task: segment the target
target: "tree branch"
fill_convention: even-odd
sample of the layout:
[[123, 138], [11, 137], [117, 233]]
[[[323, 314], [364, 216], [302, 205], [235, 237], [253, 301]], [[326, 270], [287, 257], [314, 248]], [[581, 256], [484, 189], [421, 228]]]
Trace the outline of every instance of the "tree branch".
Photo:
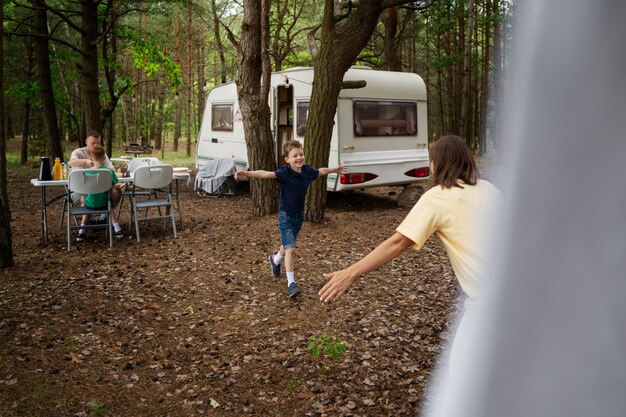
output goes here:
[[351, 81], [342, 81], [342, 85], [341, 88], [344, 89], [357, 89], [364, 88], [367, 84], [368, 83], [364, 80], [355, 80]]
[[[409, 9], [416, 10], [423, 10], [431, 6], [434, 1], [435, 0], [406, 1], [408, 0], [383, 0], [381, 3], [381, 10], [391, 7], [398, 6], [404, 6]], [[419, 3], [415, 6], [405, 6], [410, 3]]]
[[220, 24], [225, 30], [227, 34], [227, 36], [232, 45], [238, 50], [239, 48], [239, 43], [234, 34], [230, 29], [229, 27], [224, 24], [223, 24], [220, 19]]
[[321, 25], [317, 25], [309, 32], [307, 38], [308, 38], [309, 48], [311, 52], [311, 56], [314, 58], [317, 56], [318, 52], [318, 47], [315, 38], [315, 34], [321, 27]]

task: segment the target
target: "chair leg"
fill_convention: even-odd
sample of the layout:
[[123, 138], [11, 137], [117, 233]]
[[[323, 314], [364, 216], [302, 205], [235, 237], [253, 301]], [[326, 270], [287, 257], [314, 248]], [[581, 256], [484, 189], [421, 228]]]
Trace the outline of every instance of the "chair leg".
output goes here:
[[67, 199], [64, 199], [63, 202], [63, 207], [62, 211], [61, 222], [60, 226], [62, 229], [64, 222], [67, 208]]
[[117, 206], [118, 211], [117, 216], [118, 220], [121, 220], [121, 211], [123, 203], [125, 198], [125, 194], [123, 190], [122, 192], [122, 195], [118, 204], [118, 208]]
[[107, 217], [109, 242], [111, 249], [113, 245], [113, 238], [114, 240], [113, 231], [111, 217], [111, 210], [115, 210], [110, 208]]
[[170, 205], [170, 211], [172, 224], [173, 230], [174, 238], [178, 238], [177, 237], [176, 223], [174, 211]]
[[129, 196], [129, 202], [131, 205], [130, 212], [130, 216], [129, 214], [130, 219], [128, 227], [129, 231], [132, 232], [134, 221], [135, 215], [134, 217], [135, 209], [135, 199], [132, 195], [130, 198]]
[[134, 221], [136, 232], [136, 236], [137, 242], [140, 242], [139, 222], [137, 215], [136, 207], [134, 203], [133, 202], [133, 207]]
[[71, 220], [70, 207], [68, 204], [67, 213], [67, 230], [66, 234], [67, 240], [67, 250], [70, 251], [71, 249]]

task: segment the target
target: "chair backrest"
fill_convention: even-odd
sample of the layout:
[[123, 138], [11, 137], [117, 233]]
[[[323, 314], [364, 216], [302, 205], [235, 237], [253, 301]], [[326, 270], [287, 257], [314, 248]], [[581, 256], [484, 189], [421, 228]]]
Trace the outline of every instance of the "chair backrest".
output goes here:
[[112, 172], [107, 169], [75, 169], [70, 171], [68, 179], [68, 187], [71, 192], [75, 192], [81, 194], [95, 194], [105, 192], [110, 190], [112, 186]]
[[140, 157], [134, 159], [140, 159], [146, 162], [147, 162], [148, 165], [157, 165], [164, 164], [156, 157]]
[[139, 167], [144, 165], [148, 165], [148, 162], [146, 161], [142, 158], [133, 158], [128, 164], [128, 170], [131, 174], [132, 173]]
[[173, 169], [172, 165], [164, 164], [158, 165], [144, 165], [137, 168], [133, 174], [133, 182], [136, 187], [144, 188], [148, 189], [161, 188], [168, 185], [172, 182]]

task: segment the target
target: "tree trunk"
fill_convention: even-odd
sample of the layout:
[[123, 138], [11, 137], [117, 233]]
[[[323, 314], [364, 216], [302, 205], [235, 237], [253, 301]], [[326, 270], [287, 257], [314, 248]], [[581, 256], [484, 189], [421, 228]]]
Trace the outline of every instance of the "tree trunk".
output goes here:
[[480, 143], [479, 154], [482, 155], [487, 152], [487, 143], [488, 126], [487, 128], [489, 109], [490, 85], [489, 81], [491, 54], [491, 30], [492, 4], [491, 0], [485, 0], [485, 4], [484, 8], [485, 12], [484, 36], [483, 51], [484, 51], [482, 67], [481, 88], [482, 92], [479, 105], [481, 110], [480, 122]]
[[[32, 109], [32, 103], [30, 95], [29, 96], [24, 104], [24, 113], [22, 117], [22, 141], [20, 155], [20, 163], [25, 166], [28, 161], [28, 141], [30, 134], [31, 127], [30, 124], [30, 120]], [[28, 82], [31, 82], [35, 73], [35, 58], [32, 49], [29, 44], [26, 49], [28, 54], [28, 62], [26, 70], [26, 78]], [[58, 138], [62, 137], [60, 134]]]
[[[493, 83], [494, 109], [491, 121], [491, 126], [490, 130], [494, 149], [497, 147], [500, 141], [500, 125], [501, 115], [505, 113], [502, 108], [503, 104], [501, 98], [503, 94], [501, 82], [503, 78], [503, 69], [502, 58], [503, 54], [502, 37], [502, 24], [499, 18], [494, 19], [493, 52]], [[493, 6], [494, 15], [500, 17], [501, 12], [499, 0], [495, 0]]]
[[227, 83], [226, 72], [226, 61], [224, 51], [224, 46], [221, 39], [220, 29], [220, 22], [216, 4], [216, 0], [211, 0], [211, 6], [213, 21], [213, 26], [216, 48], [218, 53], [220, 64], [219, 71], [221, 84]]
[[[4, 105], [4, 92], [5, 88], [4, 83], [4, 66], [0, 64], [0, 267], [3, 269], [13, 266], [12, 234], [11, 227], [11, 216], [8, 195], [6, 149], [5, 123], [6, 124]], [[4, 2], [0, 6], [0, 63], [4, 63]]]
[[[330, 146], [337, 101], [345, 72], [349, 69], [367, 43], [377, 23], [381, 10], [380, 1], [366, 0], [359, 2], [359, 7], [352, 9], [340, 25], [335, 23], [333, 0], [325, 0], [319, 51], [314, 64], [314, 79], [306, 131], [306, 140], [304, 144], [304, 152], [310, 165], [317, 167], [327, 167], [330, 153]], [[326, 183], [323, 179], [311, 183], [306, 202], [307, 218], [314, 223], [323, 222], [326, 200]]]
[[382, 20], [385, 28], [384, 51], [385, 60], [389, 71], [402, 71], [402, 63], [396, 47], [397, 37], [398, 15], [398, 7], [394, 6], [387, 9], [383, 14]]
[[99, 72], [97, 46], [98, 32], [98, 2], [93, 0], [83, 0], [81, 3], [81, 17], [82, 21], [81, 32], [81, 51], [83, 55], [83, 60], [81, 64], [81, 71], [83, 95], [83, 107], [85, 111], [85, 118], [87, 131], [93, 129], [100, 132], [102, 128], [100, 103], [98, 77]]
[[23, 113], [24, 111], [23, 118], [21, 140], [21, 165], [26, 165], [28, 158], [28, 141], [30, 133], [30, 125], [31, 101], [29, 97], [24, 104]]
[[40, 94], [46, 140], [47, 153], [50, 158], [58, 157], [62, 158], [62, 151], [56, 113], [56, 106], [53, 91], [49, 57], [47, 12], [42, 0], [32, 0], [35, 25], [35, 40]]
[[188, 4], [188, 21], [187, 26], [188, 30], [187, 49], [187, 74], [186, 97], [186, 107], [185, 111], [186, 125], [186, 156], [191, 156], [191, 131], [192, 109], [192, 90], [193, 80], [192, 63], [191, 59], [193, 48], [193, 26], [192, 1], [190, 0]]
[[[263, 74], [263, 64], [262, 49], [267, 50], [267, 45], [262, 45], [266, 40], [262, 26], [267, 25], [263, 21], [269, 18], [267, 10], [260, 0], [244, 0], [244, 15], [241, 30], [241, 36], [238, 51], [238, 74], [237, 89], [245, 136], [249, 166], [250, 170], [263, 170], [274, 171], [276, 166], [273, 147], [273, 141], [270, 130], [270, 114], [267, 99], [269, 86], [266, 82], [260, 89]], [[277, 187], [275, 181], [251, 179], [251, 194], [253, 215], [260, 216], [276, 212], [277, 208]]]
[[165, 82], [159, 87], [160, 91], [158, 93], [158, 101], [156, 117], [155, 124], [155, 132], [154, 145], [155, 149], [163, 149], [163, 133], [164, 113], [165, 91]]
[[196, 116], [194, 125], [196, 126], [195, 132], [199, 131], [199, 127], [201, 123], [203, 115], [205, 102], [205, 93], [207, 82], [204, 72], [205, 68], [205, 50], [204, 39], [200, 39], [201, 44], [198, 52], [199, 56], [199, 62], [196, 66], [197, 72], [197, 97]]
[[6, 104], [5, 113], [5, 138], [10, 139], [14, 137], [15, 136], [14, 132], [13, 119], [11, 115], [13, 114], [13, 110], [10, 102]]
[[[179, 140], [182, 134], [181, 123], [182, 111], [182, 99], [178, 90], [175, 95], [174, 108], [174, 122], [173, 145], [173, 151], [176, 152], [178, 151]], [[180, 14], [176, 15], [174, 38], [175, 39], [174, 46], [175, 60], [176, 64], [181, 65], [180, 55], [181, 41], [181, 33]]]
[[468, 123], [468, 112], [470, 101], [471, 62], [471, 55], [472, 35], [474, 26], [475, 14], [475, 0], [469, 0], [468, 8], [467, 32], [464, 41], [464, 56], [463, 65], [461, 95], [461, 106], [459, 126], [459, 134], [465, 137], [471, 147], [473, 137], [472, 139], [470, 136], [470, 132], [467, 125]]
[[[109, 96], [108, 101], [105, 106], [101, 110], [101, 122], [103, 126], [107, 126], [108, 133], [105, 136], [109, 139], [106, 142], [106, 152], [110, 157], [113, 153], [113, 144], [115, 132], [115, 112], [118, 106], [118, 102], [124, 96], [130, 85], [126, 84], [123, 88], [116, 90], [115, 85], [117, 78], [117, 73], [116, 68], [118, 63], [117, 38], [114, 29], [117, 16], [116, 6], [113, 4], [113, 10], [103, 25], [103, 31], [111, 29], [111, 35], [103, 37], [102, 42], [102, 53], [104, 72], [106, 83], [106, 88]], [[109, 48], [111, 55], [109, 57]]]

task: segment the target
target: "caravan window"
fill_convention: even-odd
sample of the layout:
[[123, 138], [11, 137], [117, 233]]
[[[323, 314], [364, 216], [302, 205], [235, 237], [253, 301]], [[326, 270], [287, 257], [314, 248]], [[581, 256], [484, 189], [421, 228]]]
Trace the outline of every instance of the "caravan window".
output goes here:
[[233, 104], [213, 104], [211, 109], [212, 113], [212, 131], [233, 131]]
[[417, 131], [417, 108], [416, 103], [406, 102], [382, 101], [354, 101], [354, 136], [399, 136], [416, 135]]
[[298, 136], [304, 137], [306, 130], [306, 122], [308, 117], [309, 107], [309, 102], [297, 102], [297, 127], [296, 132]]

